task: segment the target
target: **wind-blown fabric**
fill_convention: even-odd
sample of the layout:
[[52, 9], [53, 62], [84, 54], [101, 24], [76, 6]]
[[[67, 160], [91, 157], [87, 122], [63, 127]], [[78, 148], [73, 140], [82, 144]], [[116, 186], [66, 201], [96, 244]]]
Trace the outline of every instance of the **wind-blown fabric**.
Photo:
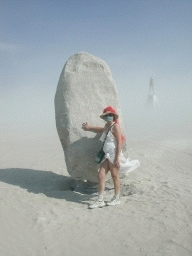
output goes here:
[[[113, 165], [114, 163], [116, 152], [117, 143], [116, 139], [112, 133], [112, 129], [111, 128], [107, 135], [103, 148], [103, 150], [105, 153], [105, 155], [101, 163], [105, 161], [107, 158]], [[129, 158], [125, 158], [121, 150], [120, 157], [120, 167], [119, 172], [122, 173], [126, 174], [134, 170], [138, 167], [140, 166], [140, 164], [139, 160], [132, 160]], [[103, 134], [106, 136], [106, 133]], [[102, 137], [104, 137], [103, 135]]]

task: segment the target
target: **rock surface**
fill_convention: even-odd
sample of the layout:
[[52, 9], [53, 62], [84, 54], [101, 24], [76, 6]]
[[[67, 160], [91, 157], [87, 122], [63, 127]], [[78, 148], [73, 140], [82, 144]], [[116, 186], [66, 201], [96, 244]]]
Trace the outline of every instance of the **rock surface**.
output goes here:
[[115, 84], [108, 66], [104, 61], [94, 56], [84, 52], [80, 52], [70, 57], [64, 66], [59, 79], [55, 96], [55, 107], [56, 125], [58, 133], [64, 152], [67, 169], [72, 178], [79, 180], [86, 180], [94, 182], [97, 182], [97, 171], [99, 166], [94, 161], [96, 155], [103, 143], [99, 140], [101, 134], [82, 130], [82, 123], [87, 122], [92, 125], [99, 126], [104, 126], [105, 122], [99, 117], [106, 106], [110, 105], [114, 107], [119, 115], [119, 120], [123, 131], [123, 126], [122, 117]]

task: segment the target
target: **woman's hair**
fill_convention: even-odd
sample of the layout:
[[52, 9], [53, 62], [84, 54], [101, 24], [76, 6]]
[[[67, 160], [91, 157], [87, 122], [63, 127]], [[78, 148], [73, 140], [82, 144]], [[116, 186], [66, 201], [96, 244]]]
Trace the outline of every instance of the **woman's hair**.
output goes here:
[[113, 115], [113, 121], [117, 120], [118, 118], [117, 119], [114, 113]]
[[[124, 144], [125, 141], [125, 137], [122, 133], [121, 135], [121, 139]], [[115, 123], [116, 124], [120, 125], [119, 124], [118, 118], [114, 119], [116, 120], [113, 120]]]

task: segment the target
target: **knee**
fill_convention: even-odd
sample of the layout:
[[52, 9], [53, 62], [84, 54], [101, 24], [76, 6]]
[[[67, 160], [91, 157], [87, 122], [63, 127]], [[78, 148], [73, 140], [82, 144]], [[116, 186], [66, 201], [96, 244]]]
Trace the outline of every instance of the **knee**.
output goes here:
[[118, 181], [119, 179], [119, 175], [113, 174], [112, 177], [113, 181]]
[[104, 180], [105, 178], [105, 174], [103, 172], [99, 172], [98, 175], [99, 180]]

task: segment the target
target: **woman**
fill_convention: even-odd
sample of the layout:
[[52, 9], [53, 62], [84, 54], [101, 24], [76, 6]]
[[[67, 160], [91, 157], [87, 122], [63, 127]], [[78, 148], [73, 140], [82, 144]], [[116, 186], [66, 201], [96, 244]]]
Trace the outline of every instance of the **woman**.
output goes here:
[[105, 155], [103, 159], [100, 164], [98, 175], [98, 182], [99, 180], [98, 189], [98, 197], [94, 204], [90, 205], [89, 208], [95, 208], [102, 207], [106, 205], [103, 199], [104, 192], [105, 188], [105, 179], [108, 172], [110, 170], [114, 185], [114, 190], [115, 194], [111, 201], [106, 204], [109, 205], [116, 205], [120, 204], [120, 186], [119, 171], [122, 165], [124, 173], [127, 167], [133, 168], [135, 164], [133, 161], [129, 161], [129, 159], [125, 159], [121, 149], [122, 149], [122, 145], [124, 138], [121, 133], [120, 127], [118, 123], [118, 115], [115, 110], [110, 105], [103, 110], [103, 114], [99, 117], [106, 121], [106, 125], [103, 127], [98, 127], [92, 126], [87, 123], [82, 123], [82, 127], [85, 131], [102, 132], [103, 134], [103, 138], [105, 141], [103, 148]]

